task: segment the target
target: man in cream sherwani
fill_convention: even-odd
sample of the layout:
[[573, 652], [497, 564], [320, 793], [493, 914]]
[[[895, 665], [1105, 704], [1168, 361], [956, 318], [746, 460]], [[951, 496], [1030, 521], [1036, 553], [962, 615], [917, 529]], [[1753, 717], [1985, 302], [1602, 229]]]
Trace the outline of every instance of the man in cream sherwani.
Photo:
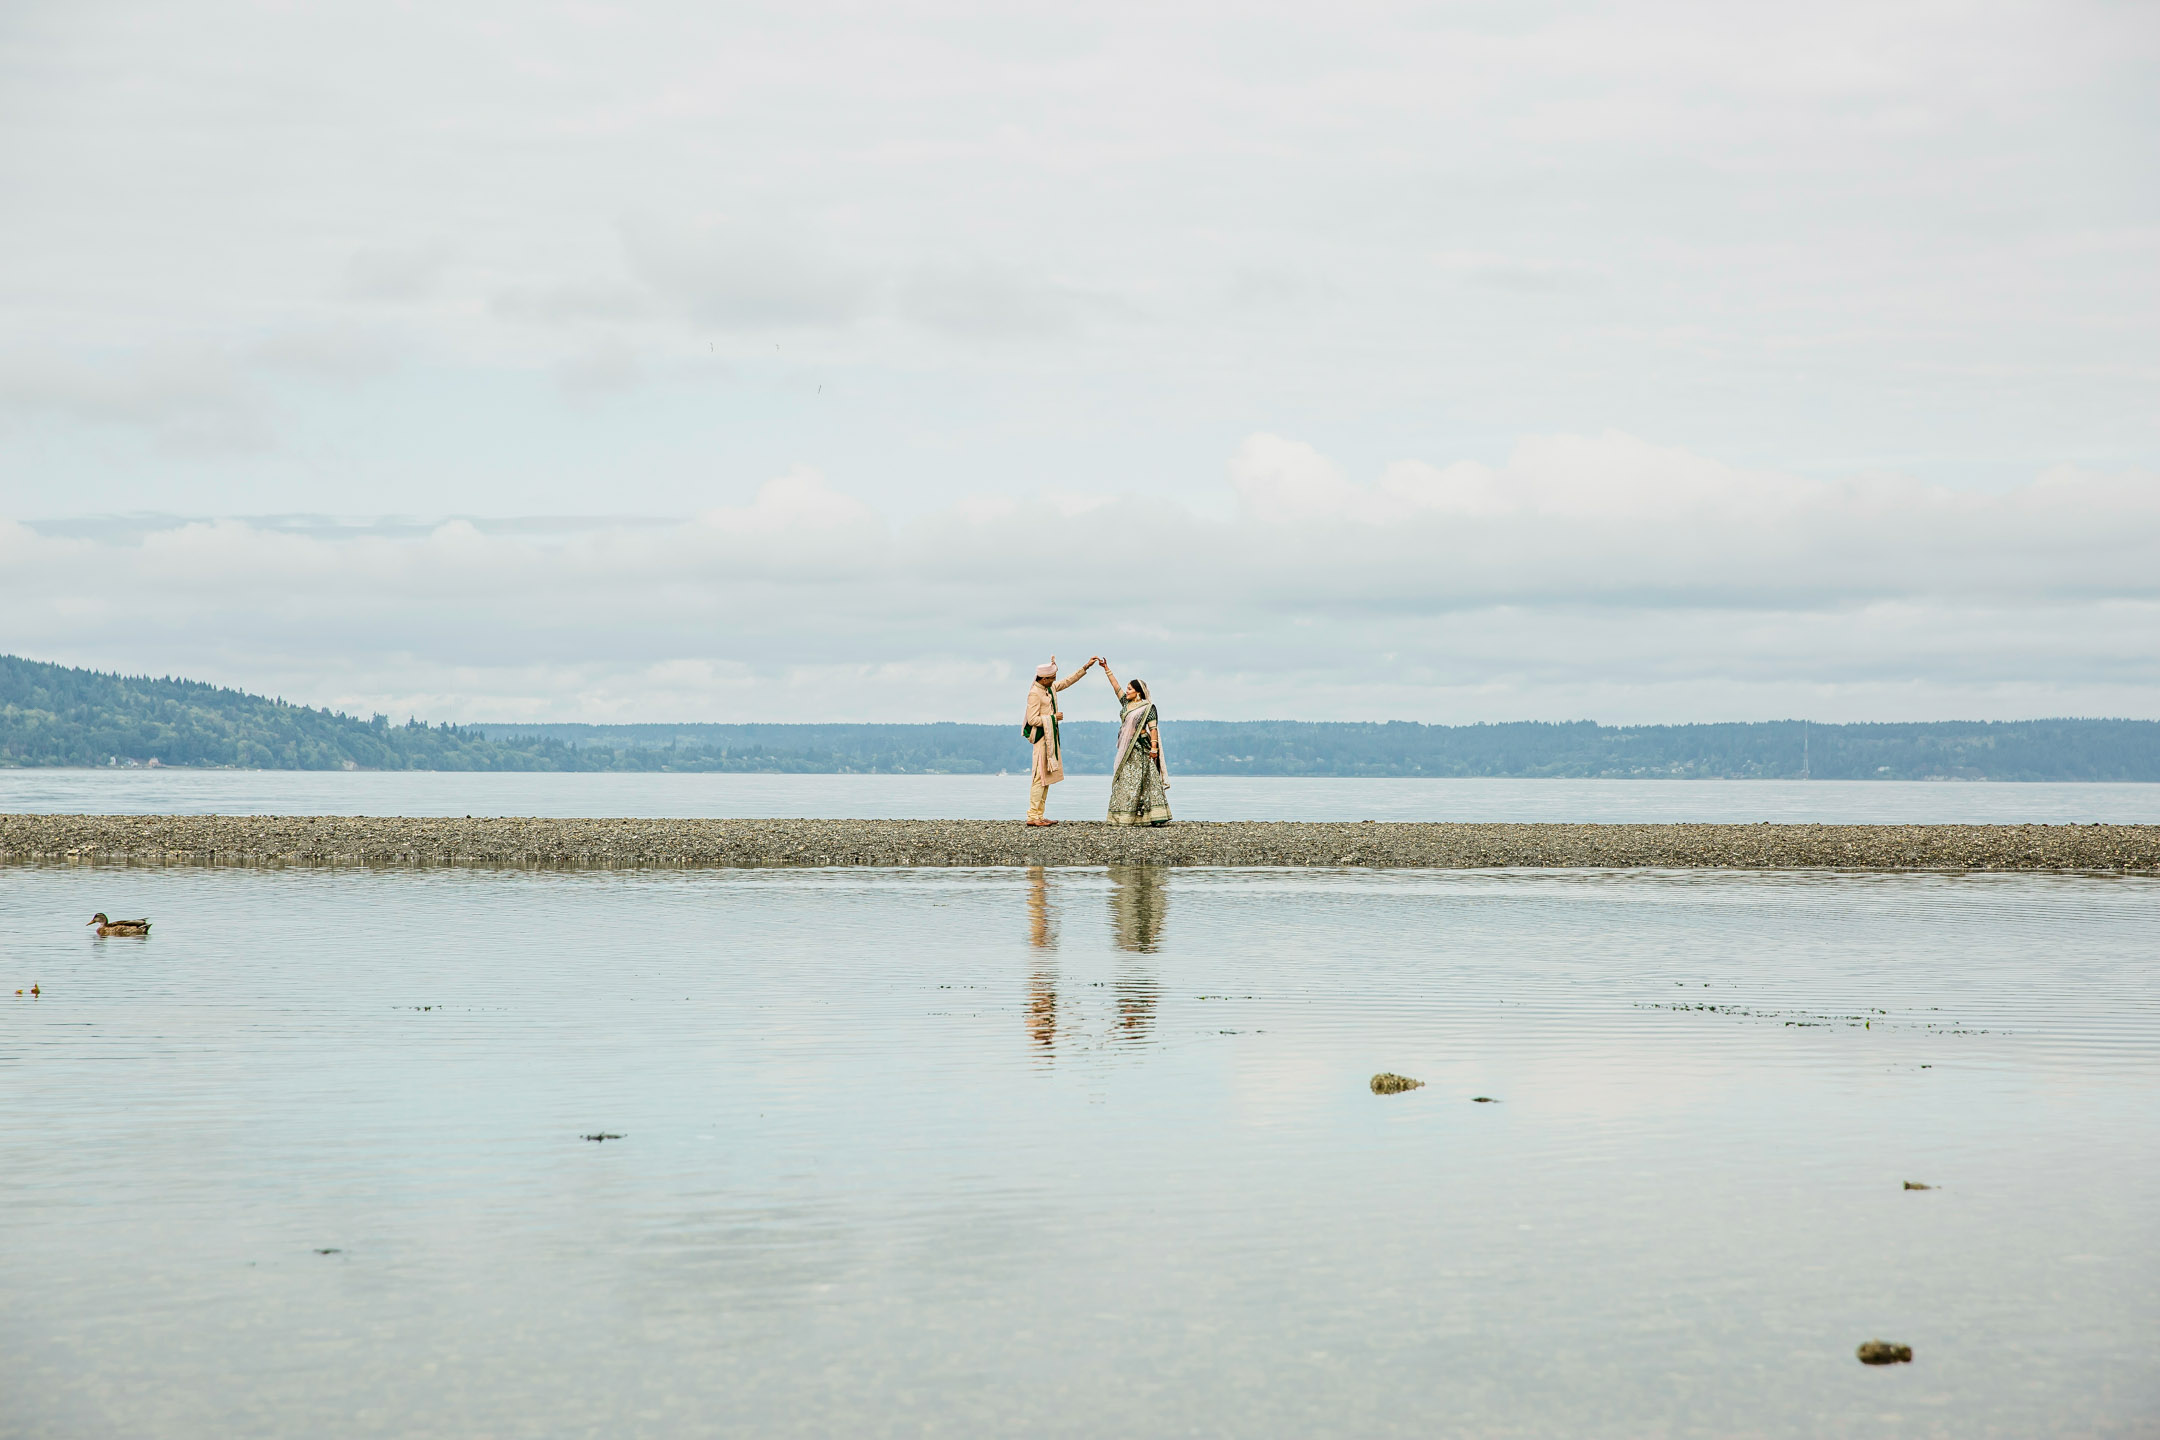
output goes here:
[[1057, 723], [1063, 718], [1056, 706], [1055, 694], [1080, 680], [1096, 662], [1093, 658], [1079, 670], [1059, 681], [1055, 656], [1050, 662], [1038, 668], [1027, 697], [1023, 731], [1034, 747], [1028, 826], [1046, 826], [1058, 823], [1044, 818], [1049, 786], [1064, 779]]

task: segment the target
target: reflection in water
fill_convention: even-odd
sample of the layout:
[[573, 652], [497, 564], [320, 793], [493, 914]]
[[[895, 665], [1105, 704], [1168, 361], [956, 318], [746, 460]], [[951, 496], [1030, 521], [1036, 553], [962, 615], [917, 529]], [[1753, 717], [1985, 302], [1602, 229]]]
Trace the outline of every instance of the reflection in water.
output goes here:
[[[1029, 943], [1034, 954], [1028, 980], [1026, 1025], [1033, 1044], [1045, 1056], [1055, 1054], [1060, 1039], [1059, 972], [1056, 956], [1059, 946], [1059, 914], [1044, 867], [1032, 867], [1028, 872]], [[1166, 872], [1160, 867], [1112, 866], [1109, 901], [1112, 939], [1117, 950], [1136, 956], [1158, 951], [1167, 916]], [[1161, 993], [1160, 982], [1151, 967], [1126, 961], [1114, 982], [1114, 1015], [1109, 1019], [1107, 1039], [1113, 1043], [1141, 1043], [1151, 1038]], [[1065, 1038], [1069, 1045], [1075, 1037], [1075, 1016], [1086, 1012], [1067, 1009]]]
[[1030, 974], [1028, 1016], [1029, 1031], [1036, 1044], [1045, 1051], [1054, 1049], [1057, 1026], [1056, 970], [1053, 957], [1057, 946], [1057, 918], [1050, 899], [1046, 871], [1038, 865], [1029, 870], [1029, 889], [1030, 945], [1040, 953]]
[[[1157, 950], [1167, 914], [1166, 870], [1156, 866], [1112, 866], [1109, 871], [1113, 885], [1110, 901], [1113, 932], [1118, 950], [1149, 955]], [[1159, 982], [1151, 970], [1130, 966], [1122, 969], [1116, 984], [1118, 1040], [1142, 1043], [1150, 1036], [1160, 992]]]
[[1162, 866], [1109, 866], [1112, 882], [1111, 911], [1116, 947], [1127, 952], [1152, 953], [1157, 949], [1166, 918], [1167, 902], [1166, 872]]
[[1126, 1042], [1144, 1042], [1150, 1037], [1160, 992], [1159, 983], [1153, 974], [1143, 971], [1128, 971], [1120, 974], [1117, 984], [1117, 1039]]
[[1054, 950], [1057, 946], [1056, 915], [1050, 899], [1046, 872], [1043, 867], [1037, 866], [1029, 869], [1029, 891], [1030, 943], [1034, 948]]

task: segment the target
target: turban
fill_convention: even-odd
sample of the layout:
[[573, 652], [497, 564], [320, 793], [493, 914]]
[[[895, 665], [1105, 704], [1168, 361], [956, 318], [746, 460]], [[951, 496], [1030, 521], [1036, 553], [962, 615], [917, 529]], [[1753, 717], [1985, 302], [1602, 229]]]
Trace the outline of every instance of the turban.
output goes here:
[[1058, 671], [1054, 658], [1052, 662], [1039, 666], [1035, 673], [1037, 679], [1056, 679]]

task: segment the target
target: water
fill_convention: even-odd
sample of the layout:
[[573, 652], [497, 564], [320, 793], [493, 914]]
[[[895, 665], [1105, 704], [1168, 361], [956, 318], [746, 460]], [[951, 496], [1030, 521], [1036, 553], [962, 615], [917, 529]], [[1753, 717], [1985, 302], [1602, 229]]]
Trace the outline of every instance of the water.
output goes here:
[[[1536, 873], [785, 870], [669, 873], [0, 868], [0, 1431], [12, 1437], [963, 1435], [1959, 1436], [2152, 1435], [2160, 1404], [2160, 882], [2088, 877]], [[93, 909], [155, 918], [149, 941], [96, 940], [80, 925]], [[1913, 1345], [1912, 1366], [1863, 1368], [1852, 1349], [1873, 1336]], [[1365, 1081], [1387, 1068], [1428, 1086], [1383, 1099]]]
[[[1026, 776], [475, 773], [0, 769], [0, 812], [599, 816], [629, 817], [1018, 819], [1026, 813]], [[1173, 779], [1172, 804], [1180, 818], [1195, 820], [1320, 820], [1632, 822], [2013, 823], [2160, 823], [2160, 784], [1579, 780], [1316, 779], [1185, 776]], [[1075, 775], [1052, 791], [1052, 817], [1100, 820], [1107, 806], [1108, 777]]]

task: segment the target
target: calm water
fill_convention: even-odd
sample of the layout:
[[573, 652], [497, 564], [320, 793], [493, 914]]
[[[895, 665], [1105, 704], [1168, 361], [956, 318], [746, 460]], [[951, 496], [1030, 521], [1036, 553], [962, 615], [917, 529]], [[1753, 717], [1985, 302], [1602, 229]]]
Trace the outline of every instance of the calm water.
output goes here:
[[[926, 1435], [2006, 1436], [2156, 1434], [2160, 1396], [2160, 882], [2047, 877], [817, 870], [684, 874], [144, 869], [0, 868], [0, 1430], [12, 1437]], [[155, 917], [150, 941], [94, 940], [80, 922], [93, 910]], [[1851, 1352], [1871, 1336], [1912, 1344], [1916, 1364], [1869, 1370]], [[1424, 1078], [1425, 1090], [1375, 1098], [1365, 1081], [1382, 1068]]]
[[[1025, 776], [656, 775], [0, 769], [0, 812], [607, 816], [646, 817], [1020, 818], [1027, 808]], [[2160, 784], [1990, 784], [1899, 782], [1293, 779], [1187, 776], [1173, 780], [1172, 805], [1184, 819], [1649, 822], [2160, 823]], [[1109, 793], [1107, 776], [1074, 776], [1052, 791], [1052, 816], [1101, 820]]]

